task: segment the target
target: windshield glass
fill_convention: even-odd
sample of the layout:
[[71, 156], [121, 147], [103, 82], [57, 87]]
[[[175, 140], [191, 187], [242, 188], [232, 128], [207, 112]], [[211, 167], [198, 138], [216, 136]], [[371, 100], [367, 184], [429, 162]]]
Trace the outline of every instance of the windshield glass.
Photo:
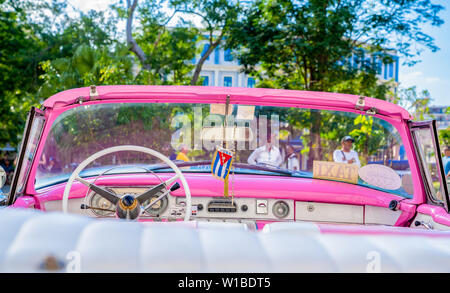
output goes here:
[[[318, 178], [326, 180], [340, 180], [338, 173], [348, 171], [337, 169], [333, 176], [320, 176], [320, 171], [335, 166], [353, 166], [357, 178], [353, 183], [394, 193], [406, 197], [411, 197], [413, 192], [409, 165], [401, 139], [397, 131], [390, 123], [375, 117], [345, 112], [268, 106], [231, 105], [227, 110], [223, 104], [171, 104], [149, 103], [110, 103], [78, 106], [63, 113], [54, 121], [46, 141], [36, 176], [36, 188], [47, 186], [68, 178], [73, 170], [86, 158], [99, 151], [109, 147], [121, 145], [135, 145], [147, 147], [160, 152], [178, 163], [190, 162], [180, 169], [184, 172], [211, 172], [211, 161], [218, 145], [234, 151], [234, 172], [239, 175], [243, 173], [263, 175]], [[84, 176], [100, 174], [114, 166], [121, 166], [120, 172], [141, 172], [146, 168], [166, 172], [170, 170], [161, 165], [161, 161], [148, 155], [134, 152], [118, 152], [98, 159], [85, 169]], [[398, 177], [400, 184], [381, 184], [393, 175]], [[389, 173], [378, 168], [374, 171], [363, 166], [385, 166]], [[324, 167], [318, 163], [333, 163], [331, 167]], [[225, 122], [225, 111], [229, 114]], [[371, 179], [378, 176], [378, 182]], [[225, 136], [227, 145], [222, 142]]]

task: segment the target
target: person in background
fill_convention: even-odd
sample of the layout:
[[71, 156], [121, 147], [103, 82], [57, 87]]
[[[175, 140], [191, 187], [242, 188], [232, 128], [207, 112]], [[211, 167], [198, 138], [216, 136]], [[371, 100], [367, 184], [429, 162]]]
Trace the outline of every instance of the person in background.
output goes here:
[[188, 162], [189, 161], [190, 161], [187, 155], [187, 154], [189, 151], [188, 147], [186, 145], [182, 144], [180, 147], [180, 150], [178, 154], [177, 155], [176, 160], [180, 160]]
[[52, 173], [58, 173], [62, 171], [61, 165], [60, 164], [58, 160], [53, 157], [49, 157], [48, 164], [46, 167], [47, 170]]
[[40, 160], [39, 161], [38, 169], [41, 171], [45, 171], [47, 164], [47, 160], [46, 155], [47, 154], [43, 153]]
[[279, 167], [282, 163], [282, 159], [281, 154], [279, 148], [274, 145], [275, 135], [267, 136], [267, 142], [265, 145], [258, 148], [254, 150], [248, 159], [248, 163], [253, 165], [260, 164], [266, 164], [272, 166]]
[[300, 169], [299, 165], [299, 161], [292, 145], [288, 144], [285, 149], [286, 151], [286, 156], [285, 160], [286, 168], [290, 170], [297, 171], [301, 170]]
[[2, 165], [4, 165], [4, 161], [7, 159], [5, 153], [2, 151], [0, 154], [0, 165], [4, 166]]
[[14, 167], [9, 159], [5, 159], [1, 165], [1, 166], [4, 170], [6, 173], [6, 179], [7, 177], [6, 183], [8, 186], [11, 182], [11, 181], [14, 171]]
[[177, 153], [174, 151], [170, 154], [169, 159], [173, 161], [174, 159], [175, 161], [177, 157]]
[[444, 169], [446, 178], [449, 178], [450, 176], [450, 146], [447, 146], [444, 153], [445, 155], [445, 157], [443, 159]]
[[353, 144], [354, 140], [351, 136], [346, 136], [341, 139], [341, 146], [342, 146], [340, 150], [335, 150], [333, 154], [334, 163], [335, 162], [352, 164], [356, 164], [359, 168], [361, 165], [357, 152], [353, 150], [352, 149]]

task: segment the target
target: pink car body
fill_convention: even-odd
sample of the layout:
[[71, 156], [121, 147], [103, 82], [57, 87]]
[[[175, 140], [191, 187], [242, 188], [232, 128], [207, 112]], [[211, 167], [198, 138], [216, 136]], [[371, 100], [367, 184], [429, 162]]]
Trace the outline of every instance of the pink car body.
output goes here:
[[[361, 206], [365, 209], [369, 207], [379, 207], [387, 209], [392, 200], [400, 201], [398, 209], [402, 212], [392, 225], [402, 227], [412, 226], [417, 213], [429, 216], [432, 221], [442, 227], [450, 228], [450, 215], [444, 207], [427, 204], [427, 198], [413, 141], [407, 123], [412, 118], [407, 111], [395, 104], [372, 98], [365, 98], [365, 106], [361, 109], [354, 108], [360, 98], [354, 95], [330, 93], [265, 89], [169, 86], [97, 86], [99, 96], [92, 100], [89, 99], [89, 88], [82, 88], [64, 91], [47, 99], [43, 104], [46, 121], [35, 157], [39, 157], [43, 150], [46, 137], [55, 119], [63, 112], [78, 106], [77, 101], [84, 100], [85, 104], [134, 102], [167, 103], [173, 102], [184, 103], [188, 98], [190, 103], [225, 103], [225, 96], [230, 95], [230, 104], [283, 106], [342, 111], [360, 113], [372, 108], [379, 110], [374, 116], [386, 120], [396, 128], [405, 145], [405, 151], [409, 161], [414, 188], [413, 198], [407, 199], [385, 192], [339, 182], [334, 182], [304, 178], [276, 178], [270, 181], [259, 175], [238, 175], [235, 185], [237, 197], [268, 198], [291, 199], [295, 201], [326, 203]], [[34, 179], [39, 161], [35, 159], [31, 167], [23, 196], [17, 198], [11, 208], [32, 208], [45, 210], [44, 202], [61, 200], [65, 184], [60, 184], [38, 190], [34, 189]], [[214, 197], [221, 196], [223, 183], [206, 174], [185, 174], [194, 197]], [[145, 176], [135, 176], [131, 179], [127, 176], [109, 176], [100, 179], [99, 184], [130, 185], [140, 185], [149, 183]], [[70, 198], [84, 197], [86, 193], [86, 186], [75, 182]], [[385, 230], [355, 228], [337, 229], [341, 232], [346, 231], [350, 233], [378, 233]], [[173, 196], [183, 196], [183, 189], [173, 192]], [[258, 228], [262, 228], [266, 221], [257, 221]], [[174, 174], [165, 174], [163, 178], [172, 176]], [[326, 227], [321, 231], [330, 231]]]
[[[2, 232], [0, 256], [0, 271], [40, 271], [49, 255], [62, 261], [74, 251], [82, 255], [83, 272], [308, 272], [367, 272], [371, 270], [387, 272], [450, 272], [450, 253], [448, 246], [450, 239], [450, 219], [447, 189], [444, 187], [443, 203], [436, 204], [430, 198], [422, 163], [412, 129], [411, 115], [399, 106], [382, 100], [345, 94], [267, 89], [172, 86], [98, 86], [92, 93], [89, 87], [64, 91], [47, 99], [38, 112], [45, 120], [29, 170], [24, 176], [22, 192], [16, 197], [10, 194], [8, 208], [0, 211], [0, 220], [7, 222], [7, 229]], [[39, 162], [54, 123], [62, 113], [80, 106], [117, 103], [180, 103], [225, 104], [227, 97], [232, 105], [253, 105], [328, 110], [370, 115], [388, 122], [396, 129], [402, 141], [409, 164], [413, 192], [409, 199], [382, 189], [370, 188], [357, 184], [312, 178], [247, 174], [236, 174], [232, 184], [236, 203], [249, 205], [249, 210], [256, 209], [260, 200], [271, 207], [278, 202], [288, 203], [290, 210], [289, 217], [282, 219], [268, 217], [244, 218], [245, 211], [239, 211], [237, 216], [214, 217], [205, 210], [197, 210], [188, 223], [179, 218], [174, 224], [163, 218], [161, 223], [153, 223], [155, 219], [140, 217], [139, 223], [105, 220], [60, 213], [66, 181], [35, 189], [35, 181], [38, 175]], [[208, 172], [183, 172], [190, 190], [193, 204], [205, 203], [212, 199], [223, 198], [224, 183], [216, 179]], [[153, 186], [176, 175], [172, 171], [160, 173], [158, 178], [142, 174], [114, 174], [96, 177], [96, 186], [132, 187]], [[75, 180], [68, 201], [79, 205], [87, 196], [90, 188]], [[183, 200], [185, 195], [183, 187], [170, 193], [174, 201]], [[382, 259], [382, 269], [372, 266], [377, 257]]]

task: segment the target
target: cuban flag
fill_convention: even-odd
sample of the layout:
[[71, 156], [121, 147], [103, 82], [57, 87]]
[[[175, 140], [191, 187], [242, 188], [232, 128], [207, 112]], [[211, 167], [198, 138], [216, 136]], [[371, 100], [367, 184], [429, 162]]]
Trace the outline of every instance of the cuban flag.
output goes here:
[[231, 151], [218, 147], [213, 157], [212, 163], [211, 166], [211, 170], [212, 174], [214, 177], [223, 181], [227, 178], [231, 169], [231, 165], [233, 160], [233, 156]]

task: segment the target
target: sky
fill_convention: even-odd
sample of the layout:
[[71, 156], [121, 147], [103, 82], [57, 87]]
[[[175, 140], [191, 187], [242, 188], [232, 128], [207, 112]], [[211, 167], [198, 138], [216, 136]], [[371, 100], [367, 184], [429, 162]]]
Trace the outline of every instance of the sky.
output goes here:
[[[432, 105], [446, 106], [450, 106], [450, 2], [443, 0], [433, 1], [434, 4], [440, 4], [446, 8], [438, 15], [444, 20], [444, 24], [439, 27], [424, 26], [424, 32], [435, 38], [435, 44], [441, 49], [434, 53], [429, 50], [425, 50], [419, 57], [420, 62], [413, 66], [401, 65], [399, 72], [399, 80], [401, 88], [407, 88], [415, 85], [419, 91], [426, 89], [430, 92], [432, 100]], [[109, 4], [113, 2], [112, 0], [91, 0], [87, 1], [75, 0], [68, 0], [69, 3], [83, 11], [88, 11], [89, 9], [102, 10], [107, 9]]]
[[416, 85], [419, 90], [425, 89], [429, 90], [431, 95], [433, 105], [450, 106], [450, 2], [442, 1], [434, 1], [434, 3], [443, 5], [445, 8], [439, 15], [445, 22], [439, 27], [425, 27], [423, 31], [434, 38], [436, 45], [441, 49], [434, 53], [428, 50], [421, 54], [419, 58], [421, 62], [411, 67], [405, 66], [401, 66], [399, 70], [399, 78], [400, 86], [405, 88]]

